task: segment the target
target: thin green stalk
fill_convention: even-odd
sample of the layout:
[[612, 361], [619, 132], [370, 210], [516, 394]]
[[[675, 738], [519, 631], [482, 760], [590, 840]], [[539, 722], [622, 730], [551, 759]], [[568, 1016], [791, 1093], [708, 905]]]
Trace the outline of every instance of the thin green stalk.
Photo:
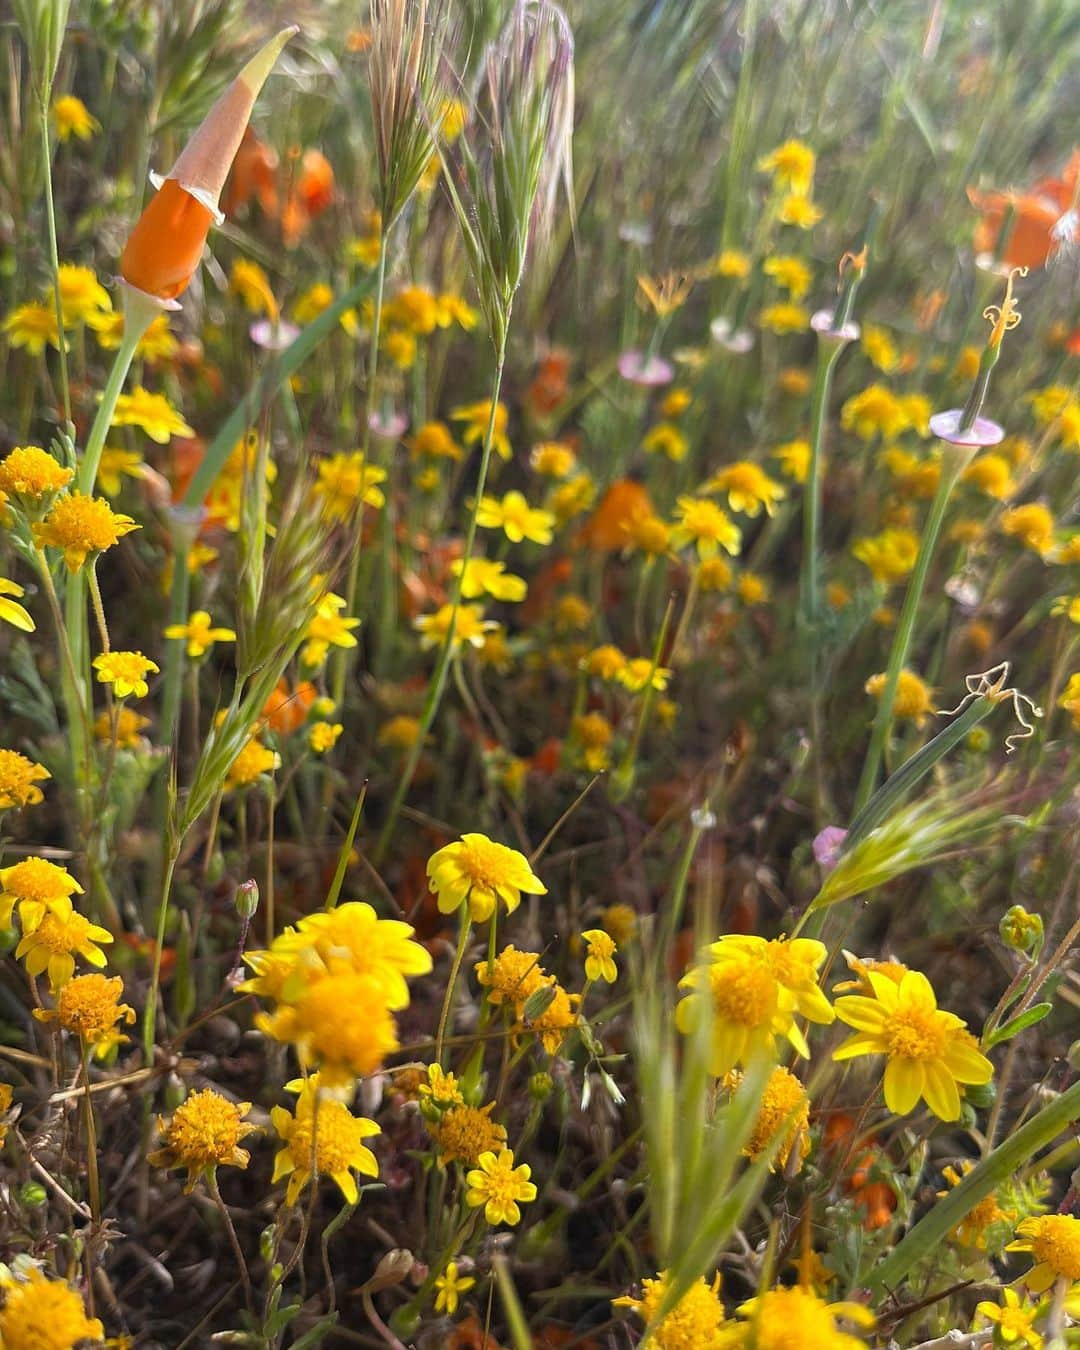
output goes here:
[[457, 982], [471, 930], [472, 922], [471, 914], [466, 907], [462, 912], [458, 942], [446, 989], [440, 1014], [435, 1044], [435, 1063], [441, 1066], [443, 1062], [443, 1053], [446, 1030], [453, 1001]]
[[89, 1054], [85, 1038], [80, 1036], [86, 1144], [86, 1157], [87, 1183], [93, 1228], [100, 1224], [101, 1202], [96, 1124], [90, 1087]]
[[61, 395], [66, 426], [71, 430], [73, 426], [71, 409], [70, 390], [61, 296], [58, 248], [51, 171], [51, 153], [49, 135], [49, 114], [47, 102], [43, 100], [39, 104], [39, 126], [41, 138], [47, 223], [49, 247], [54, 286], [54, 302], [56, 315]]
[[144, 1064], [148, 1067], [152, 1066], [157, 1006], [159, 997], [162, 957], [169, 897], [179, 851], [179, 843], [175, 842], [170, 849], [163, 880], [157, 920], [153, 969], [143, 1016], [143, 1038]]
[[398, 781], [388, 815], [373, 856], [373, 862], [377, 869], [385, 858], [397, 820], [413, 778], [426, 739], [431, 729], [441, 701], [453, 652], [457, 615], [461, 604], [463, 580], [473, 553], [477, 529], [477, 518], [488, 475], [497, 407], [501, 388], [505, 359], [505, 338], [497, 348], [488, 422], [484, 438], [474, 502], [468, 525], [460, 570], [453, 585], [451, 619], [429, 683], [421, 716], [419, 733], [410, 749]]
[[953, 447], [945, 447], [941, 473], [928, 517], [923, 529], [918, 556], [908, 587], [889, 658], [885, 683], [881, 693], [871, 738], [856, 797], [855, 809], [856, 815], [865, 807], [876, 786], [885, 743], [891, 721], [899, 679], [910, 649], [927, 576], [952, 491], [969, 456], [956, 453]]

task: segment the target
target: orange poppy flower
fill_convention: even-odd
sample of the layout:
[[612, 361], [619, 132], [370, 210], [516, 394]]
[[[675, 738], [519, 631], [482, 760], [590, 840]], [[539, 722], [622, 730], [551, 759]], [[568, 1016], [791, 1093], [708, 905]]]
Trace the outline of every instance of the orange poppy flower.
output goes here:
[[331, 165], [321, 151], [310, 147], [303, 154], [299, 173], [290, 188], [280, 215], [283, 242], [290, 248], [294, 247], [307, 232], [313, 219], [327, 209], [334, 199], [335, 176]]
[[527, 388], [525, 399], [533, 412], [539, 415], [549, 414], [563, 402], [567, 394], [570, 359], [568, 353], [556, 348], [541, 359], [534, 377]]
[[262, 710], [262, 718], [273, 731], [282, 736], [288, 736], [303, 724], [312, 705], [318, 696], [317, 688], [309, 681], [302, 681], [290, 692], [288, 679], [283, 676], [272, 691]]
[[651, 499], [646, 489], [639, 483], [631, 479], [624, 478], [613, 481], [581, 532], [582, 541], [589, 547], [598, 552], [616, 551], [627, 546], [630, 540], [630, 529], [634, 520], [653, 513]]
[[[982, 216], [975, 233], [974, 244], [976, 252], [996, 254], [1001, 249], [999, 260], [1004, 266], [1037, 268], [1044, 266], [1054, 246], [1053, 228], [1071, 205], [1080, 171], [1080, 151], [1075, 151], [1060, 178], [1042, 180], [1029, 192], [983, 192], [973, 188], [968, 189], [969, 199]], [[1001, 236], [1011, 212], [1013, 217], [1008, 236], [1002, 247]]]
[[255, 198], [267, 214], [276, 214], [277, 204], [276, 177], [279, 157], [248, 125], [234, 161], [221, 206], [228, 217]]

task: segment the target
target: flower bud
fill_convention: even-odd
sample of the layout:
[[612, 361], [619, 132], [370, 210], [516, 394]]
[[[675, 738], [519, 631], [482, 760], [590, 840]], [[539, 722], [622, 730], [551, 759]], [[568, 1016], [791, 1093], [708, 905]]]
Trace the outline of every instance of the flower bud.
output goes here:
[[28, 1208], [37, 1208], [45, 1204], [47, 1199], [47, 1192], [43, 1185], [37, 1182], [27, 1182], [19, 1190], [18, 1194], [20, 1203]]
[[528, 1081], [528, 1091], [531, 1098], [538, 1102], [546, 1101], [554, 1089], [554, 1081], [550, 1073], [541, 1071], [533, 1074]]
[[237, 912], [242, 920], [249, 921], [255, 916], [258, 908], [260, 896], [258, 883], [253, 879], [249, 879], [237, 886], [234, 901]]
[[999, 925], [999, 933], [1006, 945], [1018, 952], [1031, 954], [1036, 952], [1041, 948], [1044, 936], [1044, 928], [1041, 916], [1028, 912], [1020, 905], [1013, 905], [1004, 914]]

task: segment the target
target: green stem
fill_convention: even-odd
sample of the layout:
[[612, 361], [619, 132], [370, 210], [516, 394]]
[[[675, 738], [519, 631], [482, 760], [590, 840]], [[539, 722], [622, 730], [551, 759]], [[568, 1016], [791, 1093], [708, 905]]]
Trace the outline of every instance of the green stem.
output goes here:
[[69, 429], [73, 426], [71, 408], [70, 391], [61, 296], [58, 248], [51, 171], [51, 153], [49, 137], [49, 115], [47, 102], [43, 101], [39, 105], [39, 125], [42, 148], [47, 225], [49, 246], [54, 285], [54, 301], [58, 334], [60, 383], [65, 421]]
[[80, 1036], [80, 1041], [84, 1098], [87, 1182], [93, 1227], [96, 1228], [100, 1222], [101, 1203], [96, 1124], [90, 1087], [89, 1054], [85, 1039]]
[[954, 447], [945, 448], [939, 481], [922, 534], [919, 551], [900, 615], [874, 723], [871, 740], [859, 785], [855, 806], [856, 815], [865, 807], [876, 786], [885, 743], [891, 721], [899, 679], [911, 646], [920, 603], [951, 493], [970, 454], [957, 454]]
[[464, 957], [472, 924], [471, 914], [466, 907], [462, 913], [458, 942], [441, 1009], [435, 1044], [435, 1063], [441, 1066], [443, 1062], [443, 1054], [445, 1035], [451, 1008], [453, 1003], [456, 984]]
[[178, 856], [179, 845], [175, 842], [170, 850], [165, 870], [157, 919], [153, 970], [143, 1017], [143, 1036], [144, 1066], [152, 1067], [156, 1016], [159, 995], [162, 959], [169, 896]]

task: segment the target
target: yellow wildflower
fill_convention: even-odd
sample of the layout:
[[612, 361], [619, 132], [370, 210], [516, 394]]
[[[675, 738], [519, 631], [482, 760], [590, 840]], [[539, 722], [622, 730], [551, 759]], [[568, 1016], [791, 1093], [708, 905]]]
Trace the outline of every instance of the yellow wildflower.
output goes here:
[[490, 1003], [496, 1006], [513, 1004], [520, 1008], [539, 988], [554, 982], [554, 978], [545, 972], [537, 953], [517, 950], [511, 943], [491, 963], [486, 959], [476, 964], [475, 971], [479, 984], [488, 990], [487, 997]]
[[214, 627], [208, 611], [198, 610], [192, 613], [187, 623], [166, 626], [164, 636], [171, 640], [184, 640], [187, 644], [187, 655], [194, 659], [202, 657], [217, 642], [235, 642], [236, 634], [233, 630], [221, 627]]
[[547, 894], [547, 888], [533, 872], [524, 855], [477, 832], [463, 834], [461, 840], [445, 846], [432, 855], [426, 864], [430, 891], [437, 895], [439, 912], [450, 914], [467, 901], [471, 917], [475, 922], [483, 922], [491, 917], [500, 899], [509, 913], [518, 907], [522, 892], [541, 895]]
[[112, 427], [133, 426], [142, 430], [156, 443], [165, 444], [174, 436], [189, 438], [196, 434], [164, 395], [150, 392], [138, 384], [130, 395], [121, 394], [118, 398], [111, 422]]
[[868, 567], [875, 581], [892, 584], [906, 577], [914, 567], [919, 547], [919, 536], [915, 531], [905, 528], [889, 528], [877, 535], [865, 537], [856, 541], [852, 548], [853, 556]]
[[[463, 440], [465, 445], [483, 442], [491, 414], [491, 400], [481, 400], [473, 403], [453, 408], [450, 413], [451, 420], [464, 423]], [[506, 430], [508, 423], [508, 412], [504, 404], [499, 401], [495, 410], [492, 440], [492, 447], [503, 460], [511, 459], [511, 447]]]
[[1058, 706], [1062, 708], [1071, 714], [1074, 729], [1080, 730], [1080, 672], [1071, 674], [1067, 684], [1058, 701]]
[[449, 1261], [443, 1273], [436, 1277], [434, 1284], [436, 1290], [435, 1311], [444, 1313], [451, 1318], [456, 1314], [460, 1297], [475, 1285], [475, 1278], [460, 1275], [457, 1261]]
[[0, 870], [0, 927], [10, 927], [13, 908], [18, 903], [20, 920], [24, 934], [30, 932], [38, 926], [48, 910], [75, 894], [83, 894], [83, 888], [66, 869], [37, 856], [30, 856], [15, 864]]
[[310, 728], [308, 735], [308, 745], [315, 754], [324, 754], [333, 749], [343, 731], [343, 724], [337, 723], [319, 722]]
[[432, 614], [418, 616], [414, 621], [414, 626], [421, 635], [421, 646], [426, 649], [442, 646], [450, 632], [453, 621], [453, 646], [456, 651], [466, 644], [481, 650], [498, 626], [495, 621], [485, 619], [481, 605], [463, 604], [456, 608], [449, 602]]
[[411, 748], [420, 735], [420, 719], [402, 714], [393, 717], [380, 728], [377, 738], [378, 745], [391, 747], [401, 750]]
[[[960, 1222], [949, 1234], [951, 1240], [964, 1247], [987, 1250], [987, 1231], [995, 1224], [1001, 1224], [1015, 1220], [1015, 1212], [1002, 1209], [997, 1192], [993, 1191], [978, 1202], [968, 1211]], [[974, 1169], [975, 1163], [966, 1159], [959, 1170], [949, 1164], [943, 1168], [943, 1174], [951, 1189], [959, 1186], [964, 1178]], [[941, 1191], [936, 1194], [941, 1199], [948, 1195], [949, 1191]]]
[[650, 658], [633, 658], [626, 661], [616, 678], [619, 683], [632, 694], [642, 693], [647, 687], [662, 693], [666, 690], [673, 672], [670, 668], [655, 666]]
[[801, 1286], [775, 1288], [741, 1304], [736, 1310], [740, 1316], [749, 1319], [752, 1326], [754, 1350], [784, 1350], [796, 1344], [800, 1350], [863, 1350], [865, 1341], [841, 1330], [837, 1325], [838, 1319], [845, 1319], [864, 1329], [871, 1329], [875, 1324], [874, 1314], [862, 1304], [847, 1302], [831, 1304]]
[[252, 737], [239, 752], [230, 766], [225, 779], [225, 790], [232, 790], [252, 785], [262, 775], [271, 773], [281, 766], [281, 755], [260, 743], [257, 738]]
[[1042, 1335], [1035, 1328], [1036, 1319], [1041, 1315], [1041, 1308], [1023, 1302], [1018, 1292], [1010, 1287], [1003, 1287], [1001, 1291], [1003, 1301], [1001, 1305], [985, 1300], [979, 1302], [976, 1306], [975, 1313], [995, 1325], [1002, 1342], [1009, 1345], [1021, 1340], [1033, 1350], [1042, 1350], [1044, 1343]]
[[0, 576], [0, 621], [7, 622], [25, 632], [35, 632], [36, 625], [30, 613], [16, 601], [26, 593], [20, 585]]
[[239, 1147], [239, 1141], [257, 1128], [253, 1125], [244, 1124], [243, 1118], [251, 1110], [251, 1104], [246, 1102], [235, 1104], [210, 1088], [192, 1093], [177, 1109], [168, 1125], [159, 1117], [159, 1129], [164, 1138], [163, 1147], [147, 1156], [151, 1164], [165, 1169], [184, 1168], [188, 1173], [184, 1191], [190, 1193], [201, 1176], [215, 1173], [218, 1166], [227, 1165], [246, 1168], [250, 1158], [248, 1151]]
[[464, 457], [464, 451], [454, 440], [448, 427], [442, 421], [430, 421], [423, 424], [406, 443], [414, 457], [426, 456], [457, 461]]
[[1011, 475], [1011, 465], [1008, 459], [1003, 455], [991, 452], [980, 455], [966, 467], [961, 478], [996, 500], [1005, 500], [1015, 492], [1016, 486]]
[[530, 465], [538, 474], [558, 480], [566, 479], [576, 466], [576, 457], [574, 451], [568, 446], [556, 441], [538, 443], [530, 452]]
[[795, 192], [787, 194], [781, 201], [778, 211], [778, 218], [781, 223], [791, 225], [804, 230], [812, 228], [823, 218], [824, 212], [807, 195]]
[[119, 976], [110, 978], [97, 973], [71, 978], [59, 991], [56, 1009], [49, 1011], [34, 1009], [34, 1016], [39, 1020], [47, 1022], [55, 1021], [62, 1029], [80, 1037], [99, 1059], [104, 1059], [115, 1046], [131, 1039], [119, 1031], [116, 1024], [121, 1021], [129, 1025], [135, 1021], [135, 1010], [119, 1001], [123, 993], [123, 981]]
[[678, 517], [670, 538], [673, 547], [680, 548], [695, 544], [700, 559], [708, 559], [716, 556], [721, 548], [731, 555], [739, 554], [742, 538], [741, 531], [719, 507], [708, 499], [681, 496], [677, 499]]
[[610, 765], [609, 748], [614, 736], [614, 731], [609, 721], [599, 711], [576, 715], [571, 724], [571, 741], [576, 750], [579, 763], [588, 773], [603, 773]]
[[359, 1192], [354, 1172], [374, 1177], [378, 1175], [378, 1162], [363, 1140], [381, 1132], [379, 1126], [370, 1119], [354, 1116], [345, 1104], [324, 1092], [320, 1094], [320, 1075], [316, 1073], [308, 1078], [295, 1080], [286, 1085], [289, 1091], [299, 1093], [293, 1113], [280, 1106], [271, 1108], [271, 1120], [284, 1145], [275, 1155], [272, 1184], [287, 1176], [286, 1204], [294, 1206], [312, 1175], [325, 1174], [334, 1179], [347, 1204], [357, 1204]]
[[646, 453], [663, 455], [672, 462], [681, 462], [685, 457], [689, 447], [689, 442], [681, 430], [670, 421], [661, 421], [650, 428], [643, 438], [642, 445]]
[[803, 142], [796, 139], [789, 139], [758, 160], [757, 169], [771, 174], [775, 186], [803, 196], [808, 195], [813, 182], [816, 160], [815, 152]]
[[59, 350], [60, 340], [56, 317], [55, 307], [34, 301], [19, 306], [7, 316], [2, 325], [3, 331], [8, 334], [12, 347], [25, 348], [31, 356], [41, 355], [47, 343]]
[[1012, 508], [1003, 513], [1000, 520], [1000, 527], [1003, 533], [1018, 540], [1023, 546], [1041, 555], [1047, 554], [1053, 545], [1054, 519], [1049, 509], [1042, 503], [1034, 502]]
[[159, 673], [159, 667], [140, 652], [124, 651], [114, 651], [97, 656], [91, 664], [98, 673], [98, 682], [112, 687], [113, 696], [119, 698], [134, 697], [145, 697], [149, 690], [145, 675]]
[[861, 343], [862, 350], [872, 364], [884, 373], [890, 373], [896, 369], [900, 361], [900, 355], [887, 330], [876, 325], [868, 324], [863, 329]]
[[753, 518], [759, 514], [762, 508], [771, 516], [774, 512], [776, 504], [786, 496], [784, 488], [771, 478], [756, 464], [749, 461], [738, 461], [719, 470], [709, 481], [704, 490], [708, 492], [726, 493], [729, 507], [733, 510]]
[[532, 1170], [525, 1163], [516, 1167], [513, 1151], [503, 1148], [497, 1153], [489, 1151], [480, 1155], [477, 1168], [469, 1172], [466, 1177], [467, 1189], [465, 1194], [466, 1204], [474, 1209], [483, 1206], [485, 1221], [492, 1226], [503, 1223], [514, 1226], [521, 1219], [519, 1204], [534, 1201], [538, 1189], [529, 1179]]
[[610, 984], [616, 981], [618, 973], [614, 959], [617, 949], [617, 943], [608, 933], [601, 929], [584, 930], [581, 935], [587, 945], [585, 964], [586, 978], [591, 981], [602, 980]]
[[[911, 720], [920, 728], [933, 710], [930, 687], [914, 672], [905, 668], [900, 671], [894, 699], [893, 716]], [[871, 676], [865, 684], [865, 692], [879, 699], [886, 683], [886, 674], [882, 672]]]
[[103, 450], [98, 469], [98, 483], [102, 491], [109, 497], [117, 496], [122, 489], [124, 477], [139, 478], [143, 475], [144, 460], [140, 453], [119, 448], [106, 446]]
[[0, 462], [0, 493], [5, 493], [12, 497], [18, 497], [35, 504], [67, 487], [74, 475], [74, 470], [60, 465], [53, 455], [35, 445], [13, 448]]
[[[85, 324], [93, 325], [101, 315], [112, 311], [112, 302], [107, 292], [97, 279], [92, 269], [74, 264], [62, 263], [59, 268], [59, 291], [63, 324], [67, 328]], [[45, 301], [55, 307], [54, 288], [50, 287]]]
[[385, 505], [385, 494], [378, 485], [387, 479], [386, 471], [376, 465], [366, 463], [362, 451], [349, 453], [339, 452], [318, 462], [318, 480], [313, 490], [323, 501], [326, 515], [332, 520], [345, 520], [361, 504], [377, 509]]
[[462, 577], [461, 594], [465, 599], [473, 599], [485, 594], [504, 602], [519, 602], [524, 600], [527, 592], [526, 582], [520, 577], [505, 572], [504, 562], [479, 557], [470, 558], [467, 565], [459, 558], [452, 565], [453, 575]]
[[318, 1065], [324, 1082], [330, 1087], [349, 1083], [380, 1070], [386, 1057], [399, 1048], [393, 1013], [387, 1005], [385, 979], [340, 967], [326, 975], [317, 970], [309, 979], [298, 969], [295, 990], [289, 990], [290, 1001], [280, 1004], [272, 1014], [258, 1014], [255, 1025], [275, 1039], [295, 1045], [302, 1066]]
[[300, 656], [302, 665], [313, 667], [321, 666], [326, 660], [330, 646], [351, 650], [359, 644], [352, 630], [360, 626], [360, 619], [341, 616], [340, 611], [346, 606], [346, 600], [330, 591], [319, 601], [315, 614], [309, 622]]
[[505, 494], [501, 500], [487, 495], [481, 499], [477, 512], [477, 524], [483, 528], [502, 529], [511, 543], [519, 543], [526, 540], [545, 546], [552, 542], [554, 526], [556, 522], [554, 515], [547, 511], [530, 507], [522, 493], [515, 490]]
[[104, 1336], [104, 1327], [99, 1319], [87, 1317], [82, 1296], [64, 1281], [48, 1279], [40, 1270], [30, 1269], [25, 1279], [17, 1279], [6, 1269], [0, 1280], [4, 1293], [4, 1302], [0, 1312], [0, 1343], [12, 1350], [69, 1350], [85, 1341], [101, 1342]]
[[720, 1275], [716, 1275], [710, 1285], [702, 1276], [694, 1281], [687, 1291], [658, 1323], [655, 1319], [666, 1298], [670, 1276], [666, 1271], [642, 1281], [641, 1297], [623, 1296], [612, 1300], [613, 1307], [630, 1307], [650, 1329], [650, 1343], [658, 1350], [720, 1350], [724, 1346], [737, 1346], [734, 1326], [726, 1320], [720, 1293]]
[[734, 249], [723, 249], [711, 266], [711, 270], [718, 276], [727, 278], [744, 279], [749, 275], [752, 265], [750, 256], [745, 251]]
[[796, 301], [801, 300], [808, 292], [812, 279], [812, 272], [804, 260], [790, 255], [773, 255], [765, 259], [762, 269], [765, 275], [772, 279]]
[[33, 761], [14, 750], [0, 748], [0, 811], [39, 804], [43, 799], [43, 793], [36, 782], [51, 779], [49, 771], [42, 765]]
[[471, 1167], [477, 1165], [481, 1155], [506, 1147], [506, 1131], [503, 1125], [489, 1118], [496, 1103], [490, 1102], [481, 1109], [463, 1104], [454, 1104], [444, 1111], [438, 1122], [431, 1126], [433, 1136], [440, 1151], [439, 1161], [443, 1164], [456, 1161]]
[[253, 315], [264, 314], [273, 321], [278, 320], [279, 308], [266, 273], [260, 265], [248, 259], [240, 258], [233, 263], [230, 275], [230, 289], [239, 296], [246, 310]]
[[761, 327], [779, 335], [791, 334], [805, 331], [809, 326], [810, 314], [802, 305], [790, 302], [780, 302], [764, 307], [757, 318]]
[[73, 910], [70, 899], [62, 897], [50, 902], [44, 915], [32, 932], [25, 932], [15, 951], [16, 959], [24, 959], [28, 974], [35, 977], [47, 971], [51, 988], [56, 989], [73, 976], [76, 954], [95, 967], [105, 966], [106, 958], [98, 944], [114, 942], [113, 936], [105, 929], [93, 924]]
[[896, 437], [910, 425], [908, 416], [900, 400], [885, 385], [873, 384], [846, 401], [841, 410], [841, 424], [845, 430], [853, 431], [861, 440], [869, 441], [878, 436], [890, 440]]
[[71, 572], [79, 571], [90, 554], [97, 554], [117, 544], [120, 538], [139, 527], [131, 517], [114, 512], [104, 499], [73, 492], [57, 498], [45, 520], [33, 524], [33, 534], [38, 547], [49, 546], [63, 551], [66, 565]]
[[418, 1090], [420, 1098], [439, 1110], [444, 1110], [452, 1106], [465, 1104], [457, 1079], [453, 1073], [447, 1073], [436, 1062], [427, 1067], [427, 1081], [419, 1083]]
[[806, 483], [812, 451], [808, 440], [798, 439], [777, 446], [772, 452], [772, 456], [780, 462], [782, 472], [797, 483]]
[[1036, 1264], [1022, 1277], [1026, 1286], [1032, 1293], [1043, 1293], [1061, 1278], [1070, 1284], [1080, 1280], [1080, 1219], [1064, 1214], [1051, 1214], [1023, 1219], [1016, 1228], [1017, 1238], [1006, 1247], [1007, 1251], [1029, 1252]]
[[101, 123], [90, 113], [81, 99], [74, 95], [69, 94], [57, 97], [53, 102], [50, 111], [58, 139], [63, 143], [74, 137], [84, 142], [101, 129]]
[[804, 1085], [784, 1066], [777, 1066], [772, 1071], [763, 1091], [755, 1123], [744, 1150], [749, 1157], [757, 1159], [776, 1143], [777, 1135], [783, 1135], [770, 1168], [786, 1168], [791, 1154], [795, 1155], [795, 1171], [799, 1169], [809, 1139], [809, 1099]]

